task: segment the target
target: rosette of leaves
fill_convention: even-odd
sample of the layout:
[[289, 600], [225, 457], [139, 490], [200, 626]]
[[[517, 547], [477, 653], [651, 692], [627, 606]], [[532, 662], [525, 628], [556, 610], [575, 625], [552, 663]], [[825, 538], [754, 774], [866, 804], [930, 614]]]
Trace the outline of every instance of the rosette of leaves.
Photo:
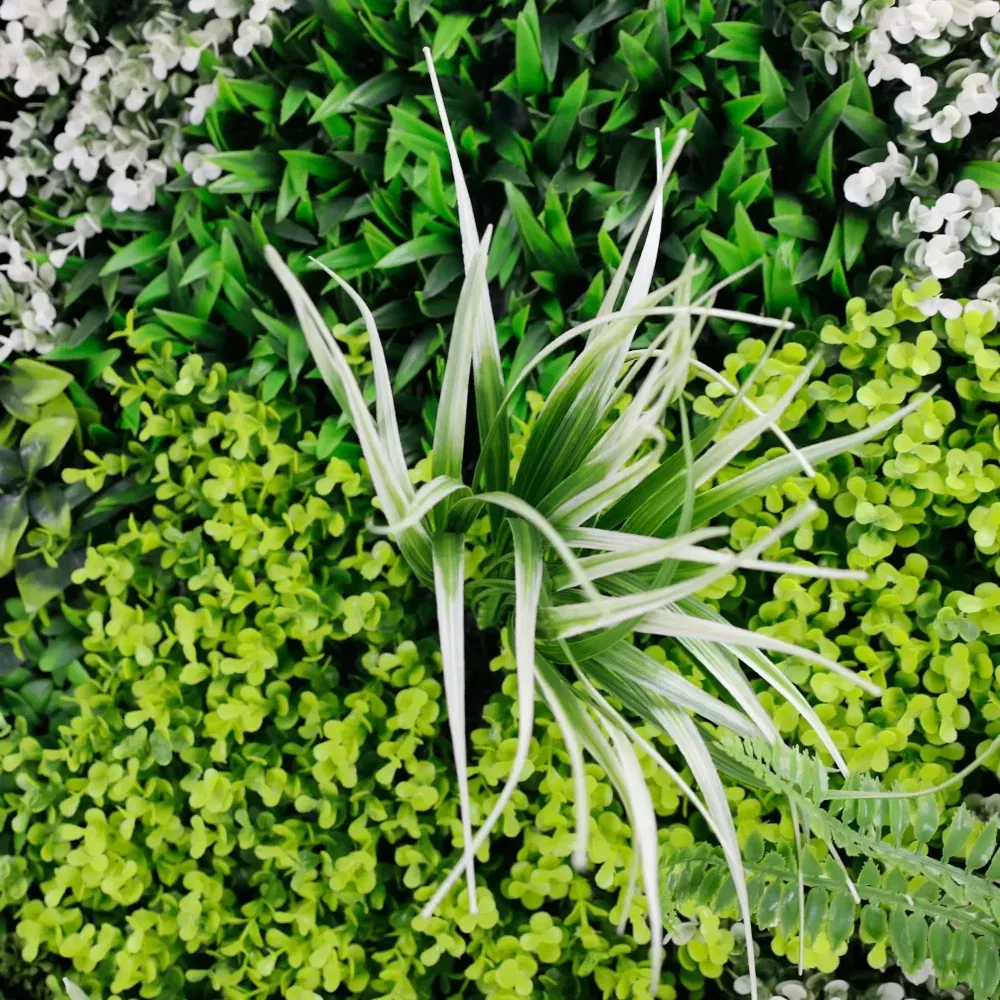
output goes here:
[[[93, 404], [68, 371], [30, 358], [13, 360], [0, 379], [0, 402], [4, 411], [0, 421], [0, 576], [16, 584], [16, 595], [6, 597], [4, 632], [0, 645], [0, 706], [26, 718], [33, 727], [46, 718], [54, 719], [67, 683], [80, 683], [86, 676], [76, 657], [80, 647], [71, 625], [61, 616], [43, 610], [70, 585], [72, 572], [81, 565], [88, 532], [122, 507], [149, 493], [127, 477], [105, 491], [102, 467], [84, 472], [71, 467], [85, 438], [93, 439]], [[104, 460], [106, 471], [123, 471], [122, 460], [113, 455]]]
[[[813, 511], [807, 505], [739, 554], [702, 545], [723, 533], [707, 525], [713, 516], [803, 467], [864, 443], [905, 417], [908, 407], [870, 428], [773, 459], [718, 487], [697, 492], [744, 447], [772, 428], [813, 370], [809, 365], [776, 406], [714, 442], [716, 423], [691, 438], [682, 397], [696, 340], [709, 319], [759, 324], [780, 333], [787, 323], [714, 307], [719, 284], [705, 290], [699, 265], [690, 260], [676, 280], [650, 293], [663, 222], [663, 190], [686, 136], [675, 133], [666, 166], [657, 147], [657, 182], [596, 317], [558, 336], [512, 379], [505, 378], [486, 284], [490, 229], [480, 238], [436, 76], [431, 76], [456, 185], [466, 274], [448, 352], [434, 427], [430, 482], [416, 490], [405, 462], [386, 362], [374, 317], [358, 295], [335, 273], [330, 277], [354, 300], [368, 327], [375, 385], [375, 417], [323, 316], [273, 245], [264, 255], [289, 294], [316, 364], [357, 434], [391, 535], [415, 574], [436, 596], [447, 704], [458, 777], [464, 845], [463, 858], [423, 908], [430, 915], [464, 870], [471, 912], [476, 908], [474, 858], [514, 792], [529, 751], [535, 696], [541, 695], [561, 725], [577, 781], [577, 861], [582, 865], [589, 813], [582, 761], [585, 750], [599, 762], [623, 798], [635, 841], [633, 886], [641, 874], [651, 927], [660, 925], [656, 820], [636, 750], [644, 751], [676, 782], [719, 840], [731, 870], [749, 944], [750, 913], [735, 827], [702, 723], [779, 744], [781, 736], [744, 676], [739, 660], [788, 700], [809, 721], [835, 764], [847, 773], [839, 750], [807, 701], [762, 652], [767, 648], [815, 662], [873, 692], [875, 685], [823, 656], [729, 625], [696, 600], [699, 590], [736, 568], [777, 568], [759, 557], [774, 541], [803, 524]], [[466, 774], [464, 620], [467, 605], [481, 627], [511, 625], [516, 664], [519, 714], [518, 746], [508, 781], [481, 828], [473, 836]], [[519, 385], [542, 360], [586, 336], [581, 348], [543, 404], [512, 475], [509, 405]], [[732, 696], [727, 701], [714, 697], [648, 656], [628, 639], [633, 631], [671, 638], [683, 644]], [[465, 588], [465, 534], [484, 514], [489, 516], [488, 554], [475, 581]], [[637, 729], [631, 717], [652, 725], [674, 743], [696, 780], [697, 791]], [[468, 482], [463, 479], [470, 379], [474, 386], [480, 453]], [[680, 446], [669, 451], [662, 423], [668, 407], [678, 410]], [[790, 570], [808, 576], [841, 577], [843, 570], [797, 565]], [[652, 974], [655, 988], [662, 959], [660, 934], [652, 932]], [[653, 332], [636, 340], [643, 320], [655, 320]], [[746, 382], [730, 405], [745, 405]]]
[[64, 550], [71, 533], [71, 504], [77, 497], [54, 483], [51, 470], [80, 426], [77, 411], [65, 391], [72, 381], [72, 375], [53, 366], [29, 359], [17, 359], [0, 382], [0, 400], [6, 413], [0, 427], [0, 527], [0, 577], [14, 571], [23, 539], [29, 552], [57, 560]]

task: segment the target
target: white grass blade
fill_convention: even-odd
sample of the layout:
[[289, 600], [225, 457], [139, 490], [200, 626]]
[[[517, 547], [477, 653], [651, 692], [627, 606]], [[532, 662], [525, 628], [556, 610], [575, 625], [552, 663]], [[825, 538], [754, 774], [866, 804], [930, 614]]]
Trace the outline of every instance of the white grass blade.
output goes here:
[[[678, 672], [652, 658], [644, 651], [626, 641], [619, 641], [599, 655], [585, 661], [588, 674], [618, 697], [628, 701], [634, 711], [641, 714], [650, 702], [669, 704], [752, 739], [761, 738], [765, 735], [747, 715], [700, 688]], [[620, 688], [622, 683], [629, 685], [627, 691]]]
[[649, 614], [638, 623], [635, 630], [663, 636], [697, 638], [727, 645], [742, 645], [761, 650], [767, 649], [804, 659], [838, 675], [876, 697], [881, 694], [881, 690], [874, 684], [833, 660], [791, 643], [722, 622], [712, 622], [674, 611], [662, 609]]
[[536, 681], [543, 697], [558, 725], [569, 757], [574, 791], [575, 843], [572, 858], [573, 867], [578, 871], [585, 871], [587, 864], [587, 847], [589, 839], [589, 822], [590, 818], [589, 799], [582, 746], [571, 721], [569, 712], [560, 691], [550, 686], [538, 666], [536, 657]]
[[696, 593], [725, 574], [738, 569], [749, 559], [755, 559], [760, 553], [785, 535], [801, 526], [815, 511], [815, 505], [807, 503], [761, 539], [750, 546], [742, 553], [735, 554], [730, 561], [719, 565], [709, 571], [679, 582], [647, 591], [615, 597], [604, 597], [599, 600], [554, 608], [549, 612], [549, 622], [560, 638], [568, 638], [601, 628], [607, 628], [635, 617], [642, 617]]
[[683, 713], [668, 707], [662, 710], [662, 725], [684, 758], [705, 798], [706, 806], [714, 821], [715, 831], [729, 866], [741, 912], [745, 938], [752, 1000], [757, 998], [757, 980], [751, 928], [751, 913], [747, 889], [747, 882], [737, 835], [725, 791], [714, 763], [701, 735], [693, 722]]
[[[649, 292], [654, 274], [662, 231], [663, 211], [663, 203], [662, 190], [665, 183], [660, 129], [656, 128], [654, 132], [656, 171], [656, 189], [661, 192], [661, 196], [657, 198], [649, 222], [647, 233], [636, 269], [623, 301], [623, 308], [627, 309], [642, 300]], [[675, 162], [684, 144], [686, 134], [675, 143], [671, 163]]]
[[587, 577], [577, 558], [562, 536], [549, 521], [533, 507], [520, 498], [512, 494], [496, 491], [477, 494], [474, 498], [475, 501], [494, 505], [509, 511], [531, 524], [551, 545], [584, 592], [591, 600], [602, 601], [602, 597]]
[[677, 640], [717, 681], [753, 722], [769, 743], [783, 743], [780, 732], [756, 695], [735, 659], [725, 647], [690, 637], [675, 636]]
[[408, 476], [401, 477], [392, 458], [387, 452], [352, 371], [321, 314], [277, 251], [269, 244], [264, 250], [265, 258], [288, 294], [318, 368], [330, 388], [341, 401], [357, 434], [378, 496], [390, 520], [400, 520], [404, 508], [412, 501], [413, 491]]
[[69, 1000], [89, 1000], [89, 998], [80, 987], [67, 978], [63, 978], [63, 985]]
[[[846, 777], [849, 773], [849, 769], [831, 735], [811, 705], [794, 683], [789, 680], [774, 663], [757, 648], [733, 643], [727, 640], [725, 646], [746, 666], [752, 670], [793, 706], [814, 731], [829, 753], [839, 771]], [[692, 617], [698, 617], [718, 624], [729, 625], [718, 613], [700, 601], [689, 599], [680, 603], [679, 607]]]
[[[632, 832], [634, 849], [640, 854], [645, 883], [651, 874], [651, 881], [645, 887], [652, 934], [651, 959], [653, 978], [651, 993], [655, 995], [659, 982], [659, 974], [662, 961], [662, 937], [658, 931], [661, 923], [657, 855], [656, 819], [648, 789], [631, 746], [612, 715], [605, 716], [598, 725], [565, 680], [546, 662], [539, 657], [539, 678], [565, 710], [569, 727], [574, 729], [580, 741], [605, 772], [623, 803]], [[603, 732], [612, 733], [613, 746], [609, 743]], [[629, 748], [620, 752], [620, 740]], [[632, 766], [632, 760], [638, 772], [638, 784]]]
[[655, 438], [655, 449], [630, 465], [607, 473], [599, 482], [569, 499], [552, 513], [553, 520], [561, 524], [580, 525], [607, 509], [630, 492], [659, 466], [665, 449], [665, 438], [660, 430], [652, 428]]
[[[515, 602], [514, 637], [518, 703], [518, 733], [516, 750], [510, 773], [491, 811], [477, 834], [476, 841], [484, 840], [490, 833], [502, 815], [519, 782], [528, 758], [533, 730], [534, 716], [535, 634], [543, 566], [539, 546], [533, 529], [524, 521], [514, 518], [510, 522], [514, 543], [515, 565]], [[466, 854], [472, 846], [471, 837]]]
[[775, 425], [810, 378], [820, 357], [816, 354], [804, 368], [791, 386], [770, 411], [731, 430], [704, 455], [695, 462], [693, 470], [696, 486], [700, 486], [709, 480], [735, 457], [747, 448], [749, 444]]
[[[644, 568], [677, 556], [678, 552], [694, 548], [691, 542], [729, 535], [729, 528], [706, 528], [681, 537], [665, 540], [650, 539], [646, 536], [620, 534], [628, 541], [610, 551], [606, 551], [599, 555], [581, 558], [580, 562], [588, 578], [592, 581]], [[575, 547], [583, 547], [588, 532], [598, 533], [601, 529], [582, 529], [579, 534], [570, 535], [566, 539]], [[574, 586], [573, 580], [563, 576], [555, 580], [554, 585], [557, 592]], [[617, 535], [617, 532], [599, 532], [604, 535]]]
[[[651, 975], [650, 994], [654, 996], [658, 989], [662, 970], [663, 954], [662, 915], [659, 887], [658, 844], [656, 815], [649, 789], [633, 746], [618, 727], [606, 721], [606, 727], [620, 762], [621, 774], [631, 806], [633, 850], [638, 851], [644, 892], [647, 906], [647, 918], [651, 935]], [[627, 921], [627, 909], [622, 919]]]
[[633, 739], [671, 778], [702, 815], [721, 846], [730, 868], [741, 911], [748, 954], [751, 997], [756, 998], [757, 986], [746, 878], [736, 831], [724, 789], [710, 754], [697, 728], [690, 718], [671, 704], [657, 700], [647, 704], [645, 713], [674, 741], [705, 797], [704, 802], [666, 761], [655, 747], [642, 738], [607, 701], [577, 664], [573, 662], [574, 668], [601, 712], [617, 719]]
[[462, 535], [443, 533], [433, 539], [432, 550], [435, 588], [446, 701], [457, 776], [464, 847], [464, 868], [467, 874], [469, 908], [471, 913], [477, 912], [470, 802], [467, 767], [465, 709], [464, 590], [464, 543]]
[[[744, 497], [755, 495], [772, 484], [794, 474], [798, 464], [794, 456], [784, 455], [750, 469], [744, 473], [701, 494], [695, 512], [695, 523], [704, 523]], [[921, 407], [938, 390], [936, 386], [927, 393], [922, 394], [893, 414], [873, 426], [801, 449], [801, 454], [811, 463], [816, 463], [854, 449], [879, 436], [900, 423], [909, 415]]]
[[[607, 318], [613, 312], [641, 237], [654, 213], [662, 214], [663, 192], [667, 181], [688, 137], [688, 133], [683, 129], [678, 132], [666, 169], [658, 169], [658, 179], [653, 191], [626, 246], [620, 262], [599, 311], [599, 317]], [[658, 151], [658, 160], [662, 153]], [[592, 334], [591, 339], [596, 335]]]
[[432, 88], [447, 147], [455, 186], [464, 262], [467, 274], [471, 272], [473, 258], [479, 245], [479, 237], [473, 210], [467, 187], [434, 65], [431, 50], [424, 46], [423, 52], [430, 76]]
[[443, 500], [459, 492], [470, 493], [464, 483], [446, 476], [439, 476], [422, 486], [417, 492], [404, 517], [395, 522], [382, 526], [368, 523], [368, 530], [377, 535], [390, 535], [419, 526], [422, 520]]
[[408, 475], [394, 406], [392, 386], [379, 333], [374, 316], [360, 295], [338, 275], [315, 258], [310, 256], [311, 261], [316, 264], [336, 282], [349, 296], [362, 315], [369, 337], [369, 347], [371, 351], [376, 392], [376, 409], [378, 432], [397, 476], [404, 477]]
[[[793, 455], [805, 474], [809, 478], [815, 478], [817, 472], [808, 460], [780, 427], [775, 424], [770, 429], [786, 448], [790, 455]], [[694, 359], [691, 363], [694, 368], [721, 385], [729, 392], [737, 394], [739, 390], [722, 375], [698, 360]], [[741, 403], [757, 417], [764, 417], [764, 412], [753, 401], [744, 397]]]
[[[675, 317], [687, 311], [693, 316], [713, 317], [770, 328], [785, 329], [793, 328], [793, 324], [748, 313], [704, 307], [662, 307], [655, 305], [672, 291], [675, 282], [653, 292], [646, 300], [649, 305], [633, 309], [619, 311], [578, 324], [557, 337], [536, 354], [525, 366], [507, 389], [490, 434], [497, 432], [500, 424], [505, 420], [507, 408], [524, 382], [545, 360], [563, 349], [576, 338], [597, 328], [613, 322], [636, 320], [636, 325], [641, 320], [656, 317]], [[631, 336], [631, 331], [625, 330], [623, 336]], [[480, 476], [477, 468], [476, 482]]]
[[[864, 572], [834, 567], [826, 567], [803, 563], [788, 563], [771, 560], [752, 559], [743, 563], [742, 569], [805, 577], [812, 579], [849, 580], [863, 583], [870, 575]], [[702, 564], [717, 565], [730, 559], [733, 553], [727, 550], [714, 550], [705, 548], [699, 545], [679, 545], [676, 558]]]
[[633, 850], [630, 862], [627, 885], [621, 904], [621, 917], [616, 928], [617, 935], [624, 935], [627, 928], [629, 914], [637, 883], [639, 871], [639, 851]]

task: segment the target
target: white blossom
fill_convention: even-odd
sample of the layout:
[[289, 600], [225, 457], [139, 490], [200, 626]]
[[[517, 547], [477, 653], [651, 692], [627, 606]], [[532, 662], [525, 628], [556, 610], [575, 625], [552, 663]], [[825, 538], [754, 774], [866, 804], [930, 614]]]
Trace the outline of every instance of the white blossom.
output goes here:
[[188, 116], [190, 123], [197, 125], [203, 122], [208, 109], [215, 101], [217, 97], [217, 88], [215, 82], [199, 86], [194, 92], [192, 96], [186, 99], [186, 103], [191, 107]]
[[939, 143], [947, 143], [953, 138], [961, 138], [967, 135], [971, 129], [971, 122], [968, 116], [964, 114], [954, 105], [946, 105], [938, 111], [934, 115], [912, 123], [914, 129], [918, 131], [929, 131], [933, 140]]
[[882, 200], [889, 189], [885, 179], [881, 174], [871, 167], [864, 167], [845, 180], [844, 187], [845, 197], [853, 203], [863, 207], [868, 207]]
[[252, 20], [245, 20], [240, 23], [237, 38], [233, 45], [233, 52], [240, 56], [247, 56], [256, 46], [260, 45], [265, 47], [270, 45], [272, 41], [272, 32], [268, 26]]
[[930, 241], [920, 241], [917, 249], [915, 263], [929, 271], [935, 278], [946, 279], [954, 276], [964, 265], [966, 258], [959, 246], [958, 241], [946, 234], [933, 236]]
[[921, 76], [910, 88], [897, 96], [894, 102], [894, 108], [901, 119], [910, 124], [923, 120], [927, 117], [927, 106], [937, 93], [938, 83], [933, 78]]
[[190, 174], [194, 183], [200, 186], [205, 186], [221, 176], [222, 169], [207, 158], [219, 152], [213, 144], [201, 144], [198, 148], [187, 153], [183, 160], [183, 169]]
[[974, 72], [964, 78], [962, 82], [962, 88], [955, 102], [958, 109], [966, 115], [981, 114], [992, 114], [997, 108], [1000, 95], [996, 81], [986, 73], [980, 72]]

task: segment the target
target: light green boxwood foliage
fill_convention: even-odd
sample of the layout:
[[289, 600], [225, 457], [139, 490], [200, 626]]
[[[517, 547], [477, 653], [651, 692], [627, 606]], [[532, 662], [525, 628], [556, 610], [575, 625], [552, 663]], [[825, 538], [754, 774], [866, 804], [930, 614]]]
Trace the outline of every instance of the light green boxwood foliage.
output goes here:
[[[209, 191], [182, 180], [146, 215], [109, 215], [87, 263], [70, 258], [72, 341], [51, 362], [77, 377], [68, 389], [81, 430], [35, 481], [99, 491], [93, 518], [73, 516], [73, 552], [94, 543], [65, 599], [29, 611], [10, 571], [5, 599], [3, 781], [0, 814], [0, 914], [4, 922], [3, 983], [41, 996], [40, 977], [68, 971], [93, 996], [227, 997], [361, 992], [362, 996], [646, 997], [649, 978], [642, 898], [632, 902], [625, 937], [614, 934], [631, 857], [631, 836], [602, 774], [590, 766], [591, 874], [572, 870], [571, 781], [562, 741], [544, 710], [536, 725], [530, 765], [482, 871], [481, 913], [470, 916], [458, 891], [429, 923], [412, 920], [457, 848], [460, 827], [431, 614], [391, 546], [362, 533], [372, 491], [342, 426], [313, 407], [302, 340], [293, 324], [271, 321], [270, 285], [254, 252], [254, 218], [272, 240], [321, 252], [372, 300], [410, 410], [406, 446], [421, 448], [423, 392], [438, 379], [439, 321], [452, 313], [460, 265], [451, 187], [430, 205], [418, 195], [440, 149], [422, 79], [408, 71], [432, 45], [484, 217], [497, 220], [506, 257], [496, 276], [516, 305], [504, 355], [526, 361], [561, 322], [590, 315], [651, 179], [648, 132], [696, 113], [693, 157], [669, 196], [673, 258], [706, 250], [724, 273], [765, 255], [772, 280], [749, 277], [740, 290], [811, 318], [883, 257], [864, 216], [839, 199], [849, 153], [885, 139], [860, 74], [805, 73], [786, 40], [770, 37], [772, 9], [666, 3], [667, 47], [655, 4], [497, 4], [478, 10], [387, 2], [317, 4], [254, 80], [226, 87], [202, 134], [226, 151], [225, 174]], [[822, 510], [776, 558], [803, 556], [873, 570], [865, 584], [732, 575], [707, 594], [733, 620], [871, 670], [887, 690], [874, 701], [805, 663], [785, 662], [786, 672], [807, 689], [850, 764], [917, 789], [938, 782], [1000, 730], [996, 672], [1000, 611], [1000, 452], [998, 330], [972, 307], [956, 320], [925, 320], [915, 301], [938, 290], [890, 283], [779, 346], [750, 395], [762, 407], [775, 402], [819, 345], [826, 360], [781, 422], [799, 443], [875, 422], [939, 381], [945, 388], [889, 437], [823, 467], [815, 483], [796, 475], [731, 512], [733, 545], [744, 547], [808, 495]], [[482, 822], [509, 771], [517, 734], [513, 677], [470, 710], [474, 822]], [[659, 995], [699, 991], [739, 949], [724, 899], [682, 913], [696, 923]], [[786, 809], [775, 795], [730, 788], [739, 836], [786, 863], [795, 840]], [[667, 854], [703, 851], [704, 826], [683, 813], [675, 790], [644, 760]], [[740, 382], [765, 348], [739, 328], [715, 329], [702, 358]], [[892, 940], [869, 933], [843, 957], [810, 936], [808, 967], [897, 958]], [[29, 528], [14, 543], [19, 563], [64, 551], [60, 530]], [[513, 667], [500, 636], [469, 637], [470, 658], [504, 672]], [[787, 739], [813, 741], [786, 705], [768, 703]], [[692, 383], [696, 413], [714, 416], [726, 392]], [[356, 327], [337, 331], [362, 379], [367, 351]], [[28, 421], [7, 410], [3, 445], [19, 453]], [[770, 452], [770, 437], [721, 475], [724, 480]], [[777, 950], [795, 960], [796, 933], [778, 928]], [[581, 266], [567, 281], [551, 260], [575, 254]], [[943, 829], [964, 791], [939, 796]], [[109, 341], [135, 304], [137, 333]], [[115, 402], [100, 389], [99, 372], [113, 362]], [[689, 659], [671, 654], [673, 665], [710, 687]], [[967, 780], [964, 790], [991, 788], [989, 773]], [[57, 690], [79, 684], [74, 700], [60, 704]]]
[[[791, 504], [810, 494], [821, 504], [822, 514], [794, 539], [800, 549], [828, 553], [842, 564], [871, 572], [867, 582], [839, 581], [833, 586], [780, 579], [769, 594], [754, 590], [722, 600], [731, 607], [742, 601], [751, 626], [871, 668], [886, 690], [877, 709], [834, 680], [817, 673], [809, 680], [825, 722], [839, 732], [851, 767], [902, 776], [962, 759], [970, 737], [997, 734], [993, 668], [1000, 634], [1000, 585], [992, 523], [1000, 480], [1000, 420], [981, 400], [989, 388], [972, 358], [989, 359], [994, 320], [969, 306], [958, 320], [924, 319], [904, 282], [899, 282], [888, 305], [876, 311], [857, 298], [849, 302], [844, 323], [820, 323], [818, 341], [830, 355], [831, 364], [806, 387], [784, 421], [817, 436], [827, 427], [862, 427], [878, 421], [944, 377], [950, 384], [903, 421], [895, 433], [829, 463], [815, 482], [794, 478], [733, 512], [733, 536], [745, 545]], [[766, 407], [800, 371], [808, 351], [793, 341], [774, 353], [751, 396]], [[723, 363], [727, 377], [738, 382], [765, 345], [748, 338]], [[717, 387], [706, 386], [694, 407], [707, 415], [718, 411]], [[933, 295], [937, 289], [925, 286], [918, 294]]]
[[[74, 693], [79, 711], [53, 745], [43, 745], [18, 718], [0, 741], [4, 791], [0, 907], [29, 964], [51, 955], [92, 995], [238, 998], [275, 994], [306, 1000], [337, 991], [404, 998], [468, 989], [493, 997], [604, 995], [647, 997], [649, 974], [642, 907], [635, 901], [629, 914], [636, 938], [616, 939], [610, 921], [631, 860], [630, 834], [600, 769], [589, 768], [594, 829], [590, 852], [598, 887], [572, 869], [572, 787], [565, 750], [552, 719], [540, 719], [530, 773], [504, 817], [505, 842], [490, 857], [478, 915], [470, 916], [458, 893], [431, 920], [414, 922], [418, 906], [461, 832], [449, 748], [442, 736], [440, 664], [426, 609], [393, 547], [358, 532], [371, 510], [371, 487], [348, 445], [329, 455], [287, 399], [270, 402], [195, 354], [176, 362], [168, 346], [143, 358], [128, 378], [111, 377], [121, 403], [137, 402], [142, 415], [128, 461], [157, 491], [149, 516], [124, 521], [115, 540], [92, 548], [73, 579], [89, 594], [86, 612], [65, 611], [81, 638], [89, 680]], [[516, 721], [511, 674], [473, 732], [472, 789], [481, 822], [509, 771]], [[680, 808], [675, 788], [654, 782], [656, 810], [669, 818]], [[503, 651], [492, 667], [512, 671], [511, 655]], [[668, 975], [658, 995], [674, 996]]]

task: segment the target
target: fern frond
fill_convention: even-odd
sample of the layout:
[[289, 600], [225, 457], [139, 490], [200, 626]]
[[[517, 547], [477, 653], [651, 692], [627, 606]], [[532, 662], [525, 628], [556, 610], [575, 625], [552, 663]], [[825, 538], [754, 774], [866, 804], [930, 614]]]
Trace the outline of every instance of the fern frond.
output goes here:
[[[728, 736], [715, 747], [724, 769], [735, 769], [743, 779], [787, 799], [802, 816], [814, 837], [825, 843], [831, 855], [820, 863], [808, 849], [797, 866], [790, 850], [764, 864], [763, 841], [753, 834], [743, 850], [750, 884], [757, 926], [778, 927], [785, 936], [794, 932], [800, 916], [804, 916], [806, 943], [811, 944], [821, 932], [835, 950], [860, 918], [861, 940], [873, 946], [874, 964], [884, 964], [887, 947], [905, 971], [916, 972], [929, 958], [939, 978], [970, 985], [978, 998], [996, 997], [1000, 978], [1000, 854], [997, 848], [998, 820], [982, 821], [963, 805], [946, 820], [935, 791], [904, 794], [887, 790], [873, 777], [853, 775], [835, 792], [829, 788], [827, 771], [816, 758], [803, 750]], [[861, 863], [854, 884], [836, 858], [836, 849]], [[687, 875], [676, 885], [696, 895], [702, 893], [697, 876]], [[798, 878], [809, 888], [803, 907], [798, 906]], [[666, 895], [676, 906], [684, 903], [674, 887]]]

